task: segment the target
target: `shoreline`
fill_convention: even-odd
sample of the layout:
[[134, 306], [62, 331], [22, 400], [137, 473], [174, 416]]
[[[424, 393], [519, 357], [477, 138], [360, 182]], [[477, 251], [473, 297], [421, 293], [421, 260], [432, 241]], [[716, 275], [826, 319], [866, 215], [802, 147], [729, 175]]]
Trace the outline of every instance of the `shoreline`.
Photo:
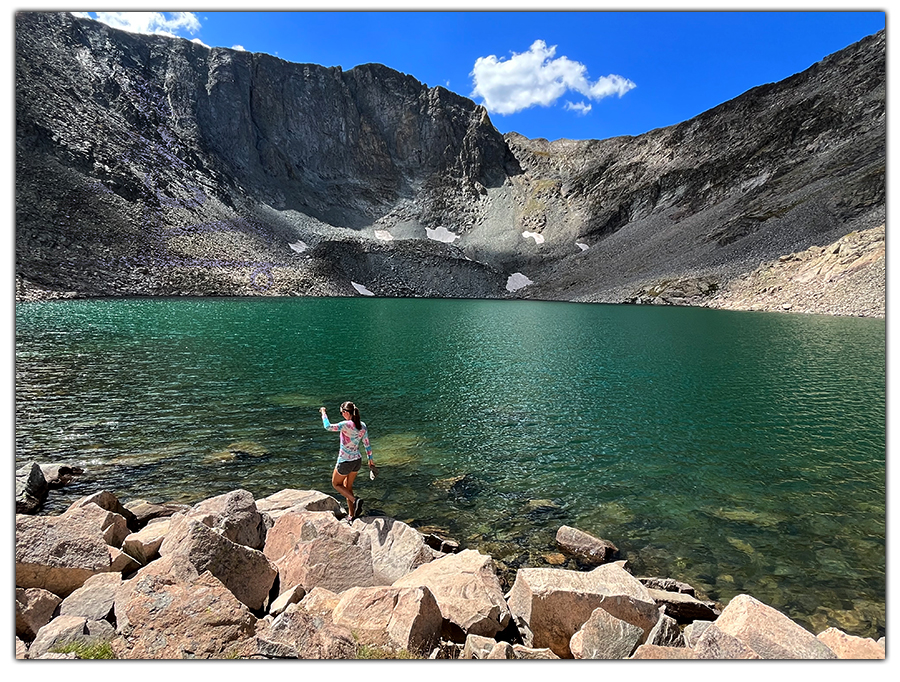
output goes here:
[[[561, 550], [558, 538], [550, 545], [543, 547], [543, 539], [534, 544], [537, 535], [553, 535], [546, 532], [549, 527], [568, 523], [561, 518], [555, 520], [551, 515], [542, 523], [531, 523], [535, 530], [527, 547], [515, 539], [478, 539], [474, 536], [460, 539], [453, 536], [448, 528], [429, 524], [422, 520], [410, 519], [402, 524], [422, 536], [434, 550], [475, 551], [492, 557], [493, 567], [498, 583], [505, 592], [513, 587], [518, 572], [524, 569], [573, 571], [582, 572], [590, 568], [590, 564], [586, 563], [570, 552]], [[792, 615], [806, 630], [824, 629], [825, 624], [838, 627], [851, 636], [877, 636], [885, 630], [881, 628], [871, 635], [868, 628], [854, 629], [849, 612], [843, 619], [822, 621], [822, 613], [817, 618], [812, 612], [803, 617], [792, 610]], [[651, 575], [640, 556], [630, 556], [629, 543], [621, 544], [620, 539], [612, 538], [623, 550], [616, 549], [616, 559], [627, 563], [629, 572], [640, 569], [640, 575]], [[126, 507], [149, 505], [168, 508], [170, 512], [200, 506], [211, 498], [200, 495], [200, 500], [195, 502], [148, 503], [143, 500], [130, 500], [122, 499]], [[64, 509], [57, 505], [55, 510], [50, 510], [45, 503], [33, 514], [38, 517], [56, 517], [77, 504], [77, 500]], [[676, 580], [693, 582], [690, 577], [667, 568], [651, 568]], [[333, 497], [311, 490], [320, 497], [329, 499], [329, 504], [338, 517], [346, 514]], [[376, 508], [365, 514], [375, 519], [387, 519], [391, 522], [401, 523]], [[548, 500], [533, 500], [535, 510], [547, 510], [552, 503]], [[702, 591], [691, 588], [691, 594], [702, 600], [710, 601]], [[725, 602], [743, 593], [739, 588], [729, 597], [721, 597]], [[54, 497], [54, 491], [50, 489], [50, 495]], [[603, 541], [614, 547], [610, 541]], [[277, 497], [276, 493], [267, 497]], [[721, 606], [724, 602], [714, 602]]]
[[[739, 594], [725, 605], [703, 599], [690, 585], [671, 578], [635, 577], [613, 543], [564, 525], [555, 534], [560, 551], [581, 561], [580, 569], [520, 568], [510, 589], [500, 588], [493, 557], [432, 535], [426, 536], [394, 518], [365, 515], [349, 521], [335, 499], [320, 492], [285, 489], [258, 501], [246, 490], [239, 489], [189, 505], [155, 505], [139, 499], [126, 505], [106, 490], [79, 499], [59, 516], [16, 516], [16, 658], [95, 658], [102, 649], [104, 658], [351, 659], [376, 658], [481, 659], [787, 659], [885, 658], [885, 639], [860, 638], [832, 626], [815, 635], [751, 595]], [[106, 547], [108, 554], [104, 560], [91, 547]]]

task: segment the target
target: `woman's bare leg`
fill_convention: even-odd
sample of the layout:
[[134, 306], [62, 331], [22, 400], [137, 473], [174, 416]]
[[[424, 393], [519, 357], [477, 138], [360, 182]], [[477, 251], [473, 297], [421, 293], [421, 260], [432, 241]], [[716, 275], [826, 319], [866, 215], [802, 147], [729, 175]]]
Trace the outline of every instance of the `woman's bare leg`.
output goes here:
[[347, 476], [341, 475], [335, 467], [332, 478], [332, 487], [346, 499], [348, 506], [348, 511], [352, 516], [353, 506], [355, 502], [355, 498], [352, 491], [352, 482], [348, 488], [347, 481], [355, 472], [351, 472], [351, 474]]
[[347, 476], [341, 475], [335, 467], [332, 478], [332, 486], [346, 499], [348, 506], [348, 513], [351, 518], [354, 516], [354, 507], [356, 499], [353, 492], [353, 484], [358, 473], [357, 471], [350, 472]]

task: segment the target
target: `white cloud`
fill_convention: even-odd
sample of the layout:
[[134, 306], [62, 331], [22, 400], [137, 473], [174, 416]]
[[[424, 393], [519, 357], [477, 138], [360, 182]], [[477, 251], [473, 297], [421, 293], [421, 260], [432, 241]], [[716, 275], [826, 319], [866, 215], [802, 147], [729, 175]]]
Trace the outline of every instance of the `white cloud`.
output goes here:
[[191, 12], [95, 12], [86, 14], [92, 14], [95, 19], [112, 27], [135, 33], [175, 36], [185, 32], [192, 35], [198, 32], [200, 28], [200, 23], [195, 13]]
[[593, 100], [597, 100], [614, 95], [620, 96], [637, 86], [626, 78], [616, 75], [604, 76], [592, 82], [588, 79], [586, 66], [563, 56], [555, 58], [556, 46], [548, 47], [544, 41], [537, 39], [526, 53], [514, 53], [510, 59], [499, 59], [494, 55], [478, 58], [470, 75], [475, 87], [471, 95], [483, 98], [485, 107], [492, 113], [511, 114], [533, 106], [551, 106], [569, 89]]
[[574, 103], [570, 101], [566, 101], [565, 110], [574, 111], [581, 115], [585, 115], [592, 110], [592, 105], [588, 104], [584, 102]]
[[231, 49], [238, 51], [246, 51], [246, 47], [245, 49], [242, 45], [235, 44], [237, 45], [233, 45]]

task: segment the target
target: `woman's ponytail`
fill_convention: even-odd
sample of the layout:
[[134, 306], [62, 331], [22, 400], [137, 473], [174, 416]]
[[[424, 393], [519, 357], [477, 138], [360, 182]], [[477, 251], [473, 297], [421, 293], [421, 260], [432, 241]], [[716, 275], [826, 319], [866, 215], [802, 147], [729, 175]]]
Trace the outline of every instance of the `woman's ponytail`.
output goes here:
[[341, 410], [349, 412], [352, 420], [356, 429], [359, 430], [362, 424], [359, 411], [355, 404], [349, 401], [347, 401], [341, 405]]

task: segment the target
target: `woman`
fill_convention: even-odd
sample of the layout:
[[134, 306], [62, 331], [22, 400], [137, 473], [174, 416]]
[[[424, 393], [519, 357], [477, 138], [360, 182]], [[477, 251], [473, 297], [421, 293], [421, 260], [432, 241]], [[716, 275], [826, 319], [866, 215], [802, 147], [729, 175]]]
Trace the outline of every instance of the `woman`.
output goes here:
[[336, 424], [330, 424], [325, 407], [320, 408], [324, 428], [328, 431], [340, 431], [340, 445], [338, 458], [332, 477], [332, 485], [347, 501], [350, 522], [361, 514], [363, 500], [354, 496], [353, 484], [361, 465], [360, 442], [364, 445], [372, 477], [374, 478], [375, 466], [365, 423], [361, 421], [358, 408], [351, 402], [347, 401], [342, 404], [340, 408], [343, 420]]

